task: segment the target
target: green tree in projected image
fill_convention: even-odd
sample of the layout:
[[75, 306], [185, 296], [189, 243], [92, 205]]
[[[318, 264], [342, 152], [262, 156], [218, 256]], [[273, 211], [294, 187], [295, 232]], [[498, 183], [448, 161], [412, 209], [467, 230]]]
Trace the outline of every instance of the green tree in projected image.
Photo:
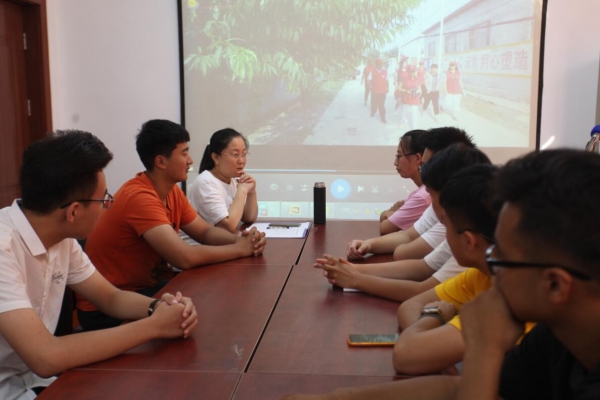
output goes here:
[[196, 70], [205, 78], [226, 80], [228, 85], [241, 85], [256, 88], [268, 88], [268, 84], [262, 85], [276, 78], [284, 82], [288, 92], [305, 94], [313, 91], [329, 80], [342, 79], [356, 73], [355, 69], [370, 55], [386, 57], [386, 48], [411, 21], [407, 12], [420, 4], [422, 0], [199, 0], [192, 0], [198, 7], [184, 14], [184, 18], [191, 18], [190, 29], [183, 33], [197, 45], [193, 53], [187, 53], [184, 61], [188, 74]]

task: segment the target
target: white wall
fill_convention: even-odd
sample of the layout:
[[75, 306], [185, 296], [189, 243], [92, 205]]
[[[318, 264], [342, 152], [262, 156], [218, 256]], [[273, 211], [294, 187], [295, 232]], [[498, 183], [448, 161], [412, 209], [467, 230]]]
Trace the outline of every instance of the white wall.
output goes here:
[[[47, 0], [54, 129], [76, 128], [88, 130], [100, 137], [115, 154], [115, 158], [106, 171], [109, 183], [109, 190], [114, 191], [124, 182], [143, 169], [135, 151], [134, 137], [141, 123], [151, 118], [163, 118], [180, 122], [180, 108], [178, 60], [177, 17], [176, 1], [171, 0]], [[570, 0], [550, 0], [548, 6], [544, 71], [544, 86], [541, 128], [541, 144], [555, 137], [551, 147], [565, 146], [582, 148], [594, 123], [595, 116], [600, 48], [595, 18], [600, 14], [600, 0], [577, 0], [577, 6]]]
[[80, 129], [89, 131], [100, 137], [115, 156], [106, 171], [109, 190], [113, 192], [143, 168], [135, 150], [135, 135], [143, 122], [155, 118], [162, 118], [180, 122], [179, 58], [176, 1], [170, 0], [47, 0], [53, 120], [54, 129]]
[[595, 124], [595, 119], [598, 85], [598, 76], [600, 57], [600, 36], [596, 28], [598, 15], [600, 15], [600, 0], [548, 0], [544, 69], [544, 89], [542, 103], [541, 136], [540, 143], [544, 144], [553, 137], [555, 138], [550, 147], [571, 147], [582, 148], [589, 139], [589, 133]]

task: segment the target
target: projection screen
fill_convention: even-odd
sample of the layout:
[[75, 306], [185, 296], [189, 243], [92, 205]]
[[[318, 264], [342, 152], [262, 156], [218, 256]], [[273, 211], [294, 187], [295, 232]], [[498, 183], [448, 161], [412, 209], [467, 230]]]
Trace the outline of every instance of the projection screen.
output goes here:
[[[250, 144], [246, 171], [257, 179], [260, 218], [312, 218], [312, 189], [315, 182], [324, 181], [327, 187], [327, 219], [377, 219], [379, 214], [415, 189], [413, 182], [399, 177], [393, 164], [399, 138], [409, 130], [453, 125], [466, 130], [495, 163], [501, 163], [536, 148], [538, 139], [539, 86], [544, 2], [540, 0], [179, 0], [182, 55], [182, 119], [191, 136], [190, 146], [195, 168], [189, 173], [188, 184], [195, 179], [202, 154], [212, 133], [228, 126], [246, 135]], [[437, 116], [431, 103], [426, 111], [408, 113], [396, 105], [395, 93], [407, 69], [416, 69], [419, 77], [428, 72], [435, 63], [438, 67], [439, 104]], [[370, 81], [375, 63], [379, 73], [385, 68], [388, 82], [384, 99], [385, 119], [379, 109], [371, 116], [373, 92], [365, 99], [365, 80]], [[447, 77], [452, 64], [461, 75], [461, 95], [450, 94]]]

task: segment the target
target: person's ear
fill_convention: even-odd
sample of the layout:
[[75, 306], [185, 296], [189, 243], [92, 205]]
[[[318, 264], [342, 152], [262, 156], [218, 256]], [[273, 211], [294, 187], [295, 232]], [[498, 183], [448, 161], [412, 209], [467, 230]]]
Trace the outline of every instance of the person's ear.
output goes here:
[[154, 161], [155, 163], [155, 167], [159, 168], [160, 169], [165, 169], [168, 161], [165, 156], [159, 155], [157, 156], [156, 156]]
[[81, 207], [81, 203], [77, 202], [72, 202], [65, 210], [65, 215], [67, 222], [71, 224], [74, 223], [75, 219], [80, 207]]
[[415, 158], [417, 165], [420, 164], [422, 164], [422, 154], [418, 153], [415, 153]]
[[552, 303], [557, 305], [564, 304], [569, 300], [573, 289], [573, 276], [566, 271], [560, 268], [548, 268], [543, 270], [542, 275], [543, 283], [543, 287], [547, 300]]
[[218, 165], [219, 163], [219, 158], [220, 158], [218, 154], [214, 152], [212, 152], [211, 155], [211, 157], [215, 165]]
[[466, 231], [463, 233], [463, 237], [467, 246], [468, 250], [471, 252], [475, 250], [478, 246], [478, 235], [477, 235], [470, 231]]

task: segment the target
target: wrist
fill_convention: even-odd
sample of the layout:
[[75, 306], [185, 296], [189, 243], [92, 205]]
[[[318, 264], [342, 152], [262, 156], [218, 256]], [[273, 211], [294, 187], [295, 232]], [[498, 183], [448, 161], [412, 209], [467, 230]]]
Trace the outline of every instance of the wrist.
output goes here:
[[147, 316], [149, 317], [153, 315], [157, 308], [160, 303], [163, 302], [161, 299], [155, 299], [150, 302], [150, 303], [147, 310]]
[[419, 315], [419, 320], [425, 318], [432, 318], [437, 319], [440, 325], [440, 326], [445, 324], [447, 322], [442, 313], [441, 309], [438, 307], [425, 307], [421, 312], [420, 317]]

